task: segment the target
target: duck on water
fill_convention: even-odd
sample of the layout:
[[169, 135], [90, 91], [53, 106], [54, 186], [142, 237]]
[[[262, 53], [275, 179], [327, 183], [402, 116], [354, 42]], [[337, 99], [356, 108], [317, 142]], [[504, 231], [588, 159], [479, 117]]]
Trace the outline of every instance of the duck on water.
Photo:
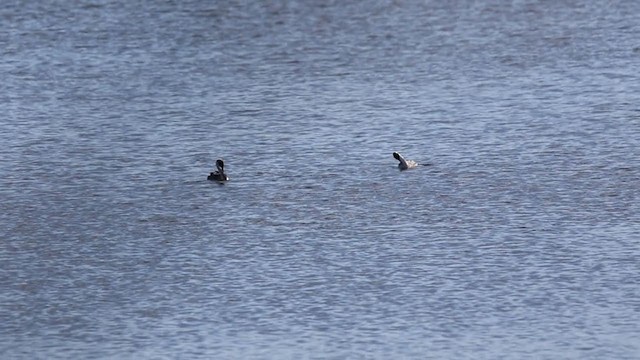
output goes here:
[[222, 159], [218, 159], [217, 161], [216, 159], [216, 166], [217, 170], [213, 172], [211, 172], [207, 178], [207, 180], [216, 181], [228, 181], [229, 179], [227, 175], [225, 174], [224, 169], [224, 162]]
[[393, 152], [393, 157], [397, 160], [399, 161], [398, 168], [401, 170], [405, 170], [417, 167], [419, 164], [416, 162], [412, 160], [406, 160], [402, 155], [397, 152]]

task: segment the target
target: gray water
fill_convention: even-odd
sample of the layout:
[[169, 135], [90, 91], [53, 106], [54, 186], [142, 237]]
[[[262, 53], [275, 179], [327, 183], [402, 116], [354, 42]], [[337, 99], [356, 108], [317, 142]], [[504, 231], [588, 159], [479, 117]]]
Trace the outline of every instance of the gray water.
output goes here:
[[[212, 359], [407, 359], [640, 359], [640, 22], [640, 1], [199, 1], [39, 1], [5, 1], [0, 8], [0, 122], [0, 358], [7, 359]], [[223, 185], [205, 180], [217, 157], [224, 158], [231, 181]], [[394, 150], [427, 165], [400, 173], [391, 154]]]

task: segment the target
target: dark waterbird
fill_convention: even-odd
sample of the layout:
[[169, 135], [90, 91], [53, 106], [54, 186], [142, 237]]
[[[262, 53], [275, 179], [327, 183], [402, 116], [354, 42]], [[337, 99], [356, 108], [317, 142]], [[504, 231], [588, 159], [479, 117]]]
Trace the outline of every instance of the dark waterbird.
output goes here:
[[215, 181], [228, 181], [229, 179], [227, 175], [225, 174], [224, 169], [224, 162], [222, 159], [218, 159], [217, 161], [216, 159], [216, 166], [217, 170], [213, 172], [211, 172], [207, 178], [208, 180]]

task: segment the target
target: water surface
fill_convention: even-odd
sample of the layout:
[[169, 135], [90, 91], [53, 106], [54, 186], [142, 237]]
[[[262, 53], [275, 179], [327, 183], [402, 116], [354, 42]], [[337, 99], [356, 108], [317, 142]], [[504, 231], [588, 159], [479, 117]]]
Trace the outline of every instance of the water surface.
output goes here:
[[[640, 242], [639, 179], [640, 100], [638, 3], [631, 1], [581, 3], [536, 1], [362, 1], [351, 4], [340, 2], [219, 2], [193, 1], [135, 4], [118, 0], [68, 1], [9, 2], [0, 10], [2, 51], [0, 181], [0, 356], [14, 359], [121, 358], [511, 358], [515, 359], [602, 358], [631, 359], [640, 357]], [[231, 181], [222, 185], [205, 180], [217, 157], [224, 158]], [[428, 166], [400, 173], [394, 165], [393, 150]]]

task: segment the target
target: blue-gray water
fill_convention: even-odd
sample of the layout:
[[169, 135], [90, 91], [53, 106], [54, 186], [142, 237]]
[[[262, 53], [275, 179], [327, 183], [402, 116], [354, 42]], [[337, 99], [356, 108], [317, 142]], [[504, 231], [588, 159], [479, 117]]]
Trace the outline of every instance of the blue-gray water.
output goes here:
[[[0, 358], [7, 359], [176, 359], [423, 358], [476, 359], [640, 359], [640, 1], [208, 1], [5, 1], [0, 8], [0, 159]], [[231, 181], [224, 185], [205, 181], [217, 157], [224, 157]], [[431, 166], [399, 172], [391, 155], [394, 150]]]

